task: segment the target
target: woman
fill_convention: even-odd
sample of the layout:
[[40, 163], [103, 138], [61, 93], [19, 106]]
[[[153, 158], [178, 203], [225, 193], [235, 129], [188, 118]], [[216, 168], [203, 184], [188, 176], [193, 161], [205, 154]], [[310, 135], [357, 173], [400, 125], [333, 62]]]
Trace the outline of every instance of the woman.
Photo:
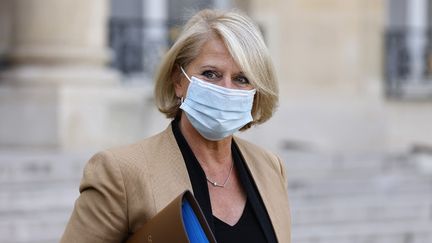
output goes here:
[[177, 41], [167, 53], [156, 78], [155, 97], [159, 110], [174, 121], [165, 131], [135, 144], [98, 153], [87, 164], [80, 187], [81, 196], [77, 199], [73, 213], [62, 238], [62, 242], [121, 242], [125, 240], [185, 189], [193, 191], [218, 242], [290, 242], [290, 217], [286, 187], [286, 177], [283, 164], [277, 156], [232, 135], [237, 131], [245, 130], [256, 124], [263, 123], [271, 117], [276, 107], [278, 95], [277, 85], [270, 58], [258, 29], [246, 16], [232, 12], [223, 13], [204, 9], [190, 19]]

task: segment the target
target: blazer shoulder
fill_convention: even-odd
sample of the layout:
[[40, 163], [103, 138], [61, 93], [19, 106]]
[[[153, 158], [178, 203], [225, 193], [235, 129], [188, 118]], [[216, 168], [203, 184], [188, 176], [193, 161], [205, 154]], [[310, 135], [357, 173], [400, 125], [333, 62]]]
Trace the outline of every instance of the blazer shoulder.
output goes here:
[[262, 147], [246, 140], [242, 139], [238, 137], [234, 137], [234, 140], [242, 152], [245, 152], [254, 154], [256, 156], [263, 156], [271, 159], [272, 160], [279, 160], [277, 155], [269, 150]]
[[[285, 166], [279, 156], [269, 150], [266, 149], [253, 143], [235, 136], [234, 140], [239, 148], [243, 156], [246, 160], [250, 159], [253, 161], [245, 161], [248, 163], [257, 163], [257, 166], [264, 166], [268, 167], [269, 166], [275, 170], [285, 178], [286, 176], [286, 171]], [[265, 161], [268, 163], [261, 163]]]
[[123, 160], [125, 159], [130, 160], [134, 160], [145, 157], [152, 157], [151, 154], [167, 147], [171, 147], [176, 144], [174, 136], [171, 129], [171, 124], [166, 129], [159, 133], [139, 141], [128, 145], [120, 146], [111, 148], [104, 151], [110, 153], [118, 160]]

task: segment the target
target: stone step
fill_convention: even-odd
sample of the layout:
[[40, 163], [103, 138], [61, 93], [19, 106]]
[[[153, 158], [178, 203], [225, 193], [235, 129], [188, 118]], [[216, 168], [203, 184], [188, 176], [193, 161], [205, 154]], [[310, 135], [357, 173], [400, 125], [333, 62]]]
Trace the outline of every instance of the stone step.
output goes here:
[[[11, 183], [6, 186], [2, 184], [0, 192], [0, 242], [20, 243], [53, 242], [58, 242], [61, 235], [73, 209], [74, 203], [79, 194], [78, 189], [79, 181], [56, 181], [39, 181], [32, 183]], [[3, 190], [7, 186], [9, 190]]]
[[409, 171], [418, 173], [419, 169], [414, 157], [413, 157], [408, 154], [372, 154], [348, 155], [325, 153], [321, 153], [312, 151], [295, 151], [287, 150], [282, 153], [281, 157], [285, 163], [287, 168], [288, 174], [291, 178], [305, 178], [312, 179], [329, 176], [334, 176], [367, 177], [395, 171], [400, 171], [407, 172]]
[[51, 182], [41, 182], [30, 184], [19, 184], [9, 185], [6, 190], [4, 185], [0, 186], [0, 213], [11, 212], [31, 212], [39, 210], [47, 210], [53, 208], [62, 208], [69, 209], [72, 207], [75, 200], [79, 196], [78, 187], [78, 181], [74, 182], [70, 181], [53, 181]]
[[5, 243], [22, 243], [29, 242], [27, 243], [46, 242], [58, 242], [64, 230], [66, 223], [70, 216], [70, 210], [52, 208], [45, 210], [35, 211], [31, 213], [19, 214], [15, 212], [5, 213], [0, 213], [0, 242]]
[[432, 209], [432, 196], [428, 195], [423, 197], [402, 197], [400, 196], [392, 198], [376, 198], [344, 199], [327, 201], [321, 200], [312, 203], [309, 201], [291, 199], [292, 220], [294, 225], [317, 225], [329, 223], [357, 222], [410, 221], [431, 221]]
[[346, 196], [383, 194], [387, 195], [396, 194], [432, 194], [432, 178], [428, 177], [423, 177], [416, 175], [383, 175], [378, 177], [362, 178], [346, 178], [342, 179], [338, 178], [331, 178], [312, 181], [308, 180], [289, 180], [288, 183], [291, 196], [315, 199], [326, 197], [341, 197]]
[[61, 152], [39, 151], [0, 151], [0, 184], [41, 181], [62, 180], [70, 179], [75, 180], [81, 177], [83, 168], [85, 164], [91, 156], [90, 152], [73, 153]]
[[418, 221], [406, 221], [402, 222], [398, 221], [387, 221], [383, 222], [372, 222], [350, 223], [351, 222], [335, 223], [329, 222], [325, 224], [315, 225], [293, 225], [292, 230], [292, 242], [299, 243], [355, 243], [427, 243], [432, 242], [432, 222]]

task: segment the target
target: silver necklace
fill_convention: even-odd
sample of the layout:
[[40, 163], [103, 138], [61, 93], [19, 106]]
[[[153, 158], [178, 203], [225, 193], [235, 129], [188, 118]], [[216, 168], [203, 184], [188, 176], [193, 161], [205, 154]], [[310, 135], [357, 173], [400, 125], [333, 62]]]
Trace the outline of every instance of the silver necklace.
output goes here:
[[216, 182], [211, 180], [206, 176], [207, 181], [213, 186], [216, 187], [224, 188], [229, 179], [230, 178], [234, 163], [235, 162], [232, 162], [228, 175], [223, 184], [219, 184]]

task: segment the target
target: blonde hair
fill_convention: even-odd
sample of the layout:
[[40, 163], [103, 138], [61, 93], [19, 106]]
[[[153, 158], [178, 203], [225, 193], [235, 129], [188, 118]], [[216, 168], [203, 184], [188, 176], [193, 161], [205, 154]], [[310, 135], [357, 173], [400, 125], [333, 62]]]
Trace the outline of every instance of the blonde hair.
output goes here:
[[173, 73], [180, 66], [186, 68], [199, 54], [201, 48], [208, 39], [212, 38], [216, 35], [224, 42], [230, 54], [248, 78], [256, 90], [252, 112], [253, 121], [244, 126], [241, 130], [245, 130], [255, 124], [259, 124], [268, 120], [273, 114], [277, 106], [278, 100], [278, 86], [270, 56], [259, 30], [255, 24], [248, 17], [236, 12], [223, 12], [207, 9], [199, 12], [192, 17], [186, 24], [182, 32], [174, 44], [166, 54], [156, 75], [155, 96], [155, 101], [159, 110], [169, 118], [174, 118], [181, 112], [179, 108], [179, 99], [176, 95], [174, 86]]

